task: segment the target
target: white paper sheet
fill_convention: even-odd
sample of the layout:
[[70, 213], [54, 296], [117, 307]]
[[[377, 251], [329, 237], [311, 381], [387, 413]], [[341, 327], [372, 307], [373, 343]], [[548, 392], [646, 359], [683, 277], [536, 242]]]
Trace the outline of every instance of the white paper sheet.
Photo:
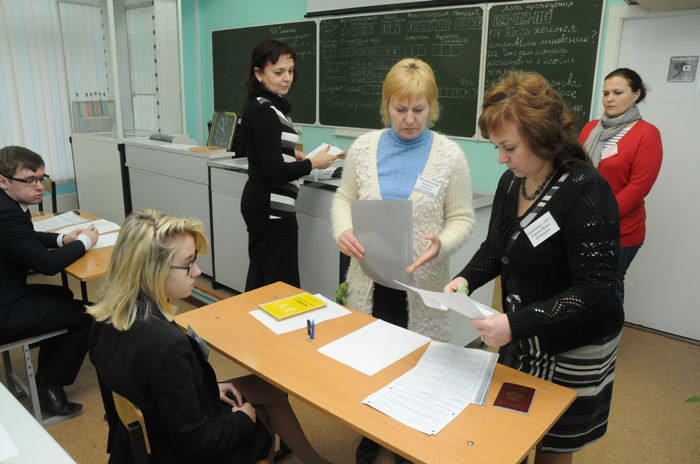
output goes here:
[[[309, 159], [315, 157], [318, 153], [330, 145], [326, 143], [323, 143], [306, 155], [306, 158]], [[336, 156], [344, 152], [344, 150], [336, 146], [330, 146], [329, 154]]]
[[319, 352], [370, 376], [399, 360], [429, 342], [430, 338], [380, 320], [377, 320], [320, 348]]
[[313, 319], [316, 326], [321, 322], [350, 314], [350, 311], [318, 293], [314, 295], [326, 303], [325, 307], [310, 311], [282, 320], [278, 320], [261, 309], [251, 311], [250, 314], [271, 330], [277, 335], [304, 328], [306, 330], [306, 320]]
[[11, 438], [2, 424], [0, 424], [0, 462], [3, 462], [20, 454], [15, 444]]
[[432, 342], [415, 367], [382, 389], [368, 396], [363, 402], [402, 423], [429, 435], [438, 433], [466, 407], [471, 403], [484, 404], [493, 375], [498, 355], [484, 351], [463, 348], [445, 343]]
[[97, 230], [98, 234], [105, 234], [114, 231], [120, 230], [120, 226], [113, 222], [103, 219], [91, 221], [84, 223], [78, 224], [66, 227], [56, 230], [57, 233], [67, 234], [74, 230], [79, 229], [89, 228], [90, 226], [94, 225]]
[[70, 211], [65, 213], [45, 219], [33, 222], [34, 230], [44, 232], [76, 224], [88, 222], [88, 219], [72, 211]]
[[395, 281], [413, 283], [413, 275], [406, 272], [406, 268], [413, 263], [413, 243], [412, 202], [408, 200], [352, 200], [351, 207], [353, 233], [365, 250], [364, 258], [358, 262], [365, 273], [374, 281], [388, 287], [403, 290]]
[[96, 244], [91, 249], [97, 249], [105, 247], [114, 246], [117, 240], [118, 233], [114, 232], [116, 233], [111, 233], [98, 236], [98, 240]]
[[418, 294], [426, 306], [444, 311], [449, 310], [455, 311], [470, 319], [483, 319], [491, 315], [499, 314], [499, 312], [469, 297], [465, 294], [456, 292], [450, 293], [439, 292], [420, 289], [406, 284], [399, 281], [394, 281], [399, 285]]

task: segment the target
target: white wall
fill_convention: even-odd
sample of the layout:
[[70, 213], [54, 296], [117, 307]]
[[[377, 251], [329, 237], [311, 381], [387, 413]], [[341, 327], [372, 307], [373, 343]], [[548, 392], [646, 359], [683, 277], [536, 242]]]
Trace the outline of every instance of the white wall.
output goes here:
[[611, 9], [604, 74], [619, 66], [629, 67], [638, 71], [649, 88], [647, 99], [640, 106], [643, 117], [657, 126], [661, 132], [664, 151], [664, 159], [658, 180], [646, 200], [647, 216], [647, 239], [627, 273], [625, 303], [626, 321], [693, 339], [700, 339], [700, 312], [697, 307], [696, 289], [700, 259], [700, 215], [697, 200], [700, 196], [700, 145], [696, 139], [700, 125], [700, 75], [691, 83], [667, 82], [668, 65], [670, 56], [700, 55], [700, 9], [666, 13], [649, 14], [637, 7], [620, 7]]

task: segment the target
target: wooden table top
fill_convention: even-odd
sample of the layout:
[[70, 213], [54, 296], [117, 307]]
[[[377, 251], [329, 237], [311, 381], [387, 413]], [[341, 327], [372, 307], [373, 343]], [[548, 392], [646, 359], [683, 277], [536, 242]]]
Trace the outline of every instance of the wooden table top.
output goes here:
[[[354, 311], [349, 315], [316, 324], [315, 340], [307, 341], [305, 328], [277, 336], [249, 314], [261, 303], [300, 293], [295, 287], [279, 282], [177, 316], [174, 321], [185, 329], [189, 324], [213, 348], [285, 391], [298, 397], [364, 435], [417, 463], [520, 463], [573, 401], [576, 395], [574, 391], [500, 365], [496, 367], [486, 404], [482, 406], [470, 405], [438, 434], [430, 436], [406, 426], [362, 403], [363, 399], [386, 385], [413, 367], [427, 349], [427, 345], [370, 377], [318, 352], [319, 348], [372, 322], [374, 317]], [[528, 416], [492, 407], [494, 400], [503, 382], [511, 382], [536, 388], [536, 393]]]
[[[113, 246], [88, 250], [83, 256], [66, 267], [65, 270], [68, 274], [84, 282], [101, 277], [106, 273], [111, 257]], [[79, 209], [79, 214], [90, 221], [101, 219], [101, 218]], [[53, 215], [46, 215], [44, 216], [37, 216], [32, 218], [33, 222], [37, 222], [52, 216]]]

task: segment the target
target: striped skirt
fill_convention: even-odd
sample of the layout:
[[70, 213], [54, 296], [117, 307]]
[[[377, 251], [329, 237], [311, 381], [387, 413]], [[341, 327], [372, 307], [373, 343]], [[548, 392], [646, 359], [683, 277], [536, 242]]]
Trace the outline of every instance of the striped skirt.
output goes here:
[[509, 364], [516, 369], [574, 390], [579, 394], [574, 402], [542, 440], [542, 451], [550, 453], [568, 453], [577, 451], [602, 437], [606, 431], [611, 401], [617, 350], [621, 335], [620, 333], [596, 343], [553, 355], [539, 352], [536, 337], [518, 343], [518, 353], [512, 353]]

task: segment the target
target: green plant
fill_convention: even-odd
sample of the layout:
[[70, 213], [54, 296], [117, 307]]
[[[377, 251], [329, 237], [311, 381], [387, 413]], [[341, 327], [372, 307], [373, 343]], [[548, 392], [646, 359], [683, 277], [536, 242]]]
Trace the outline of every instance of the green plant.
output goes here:
[[692, 396], [694, 397], [690, 397], [685, 401], [688, 402], [700, 402], [700, 396]]
[[348, 282], [342, 282], [336, 290], [336, 302], [339, 304], [346, 304], [347, 298], [348, 286]]

